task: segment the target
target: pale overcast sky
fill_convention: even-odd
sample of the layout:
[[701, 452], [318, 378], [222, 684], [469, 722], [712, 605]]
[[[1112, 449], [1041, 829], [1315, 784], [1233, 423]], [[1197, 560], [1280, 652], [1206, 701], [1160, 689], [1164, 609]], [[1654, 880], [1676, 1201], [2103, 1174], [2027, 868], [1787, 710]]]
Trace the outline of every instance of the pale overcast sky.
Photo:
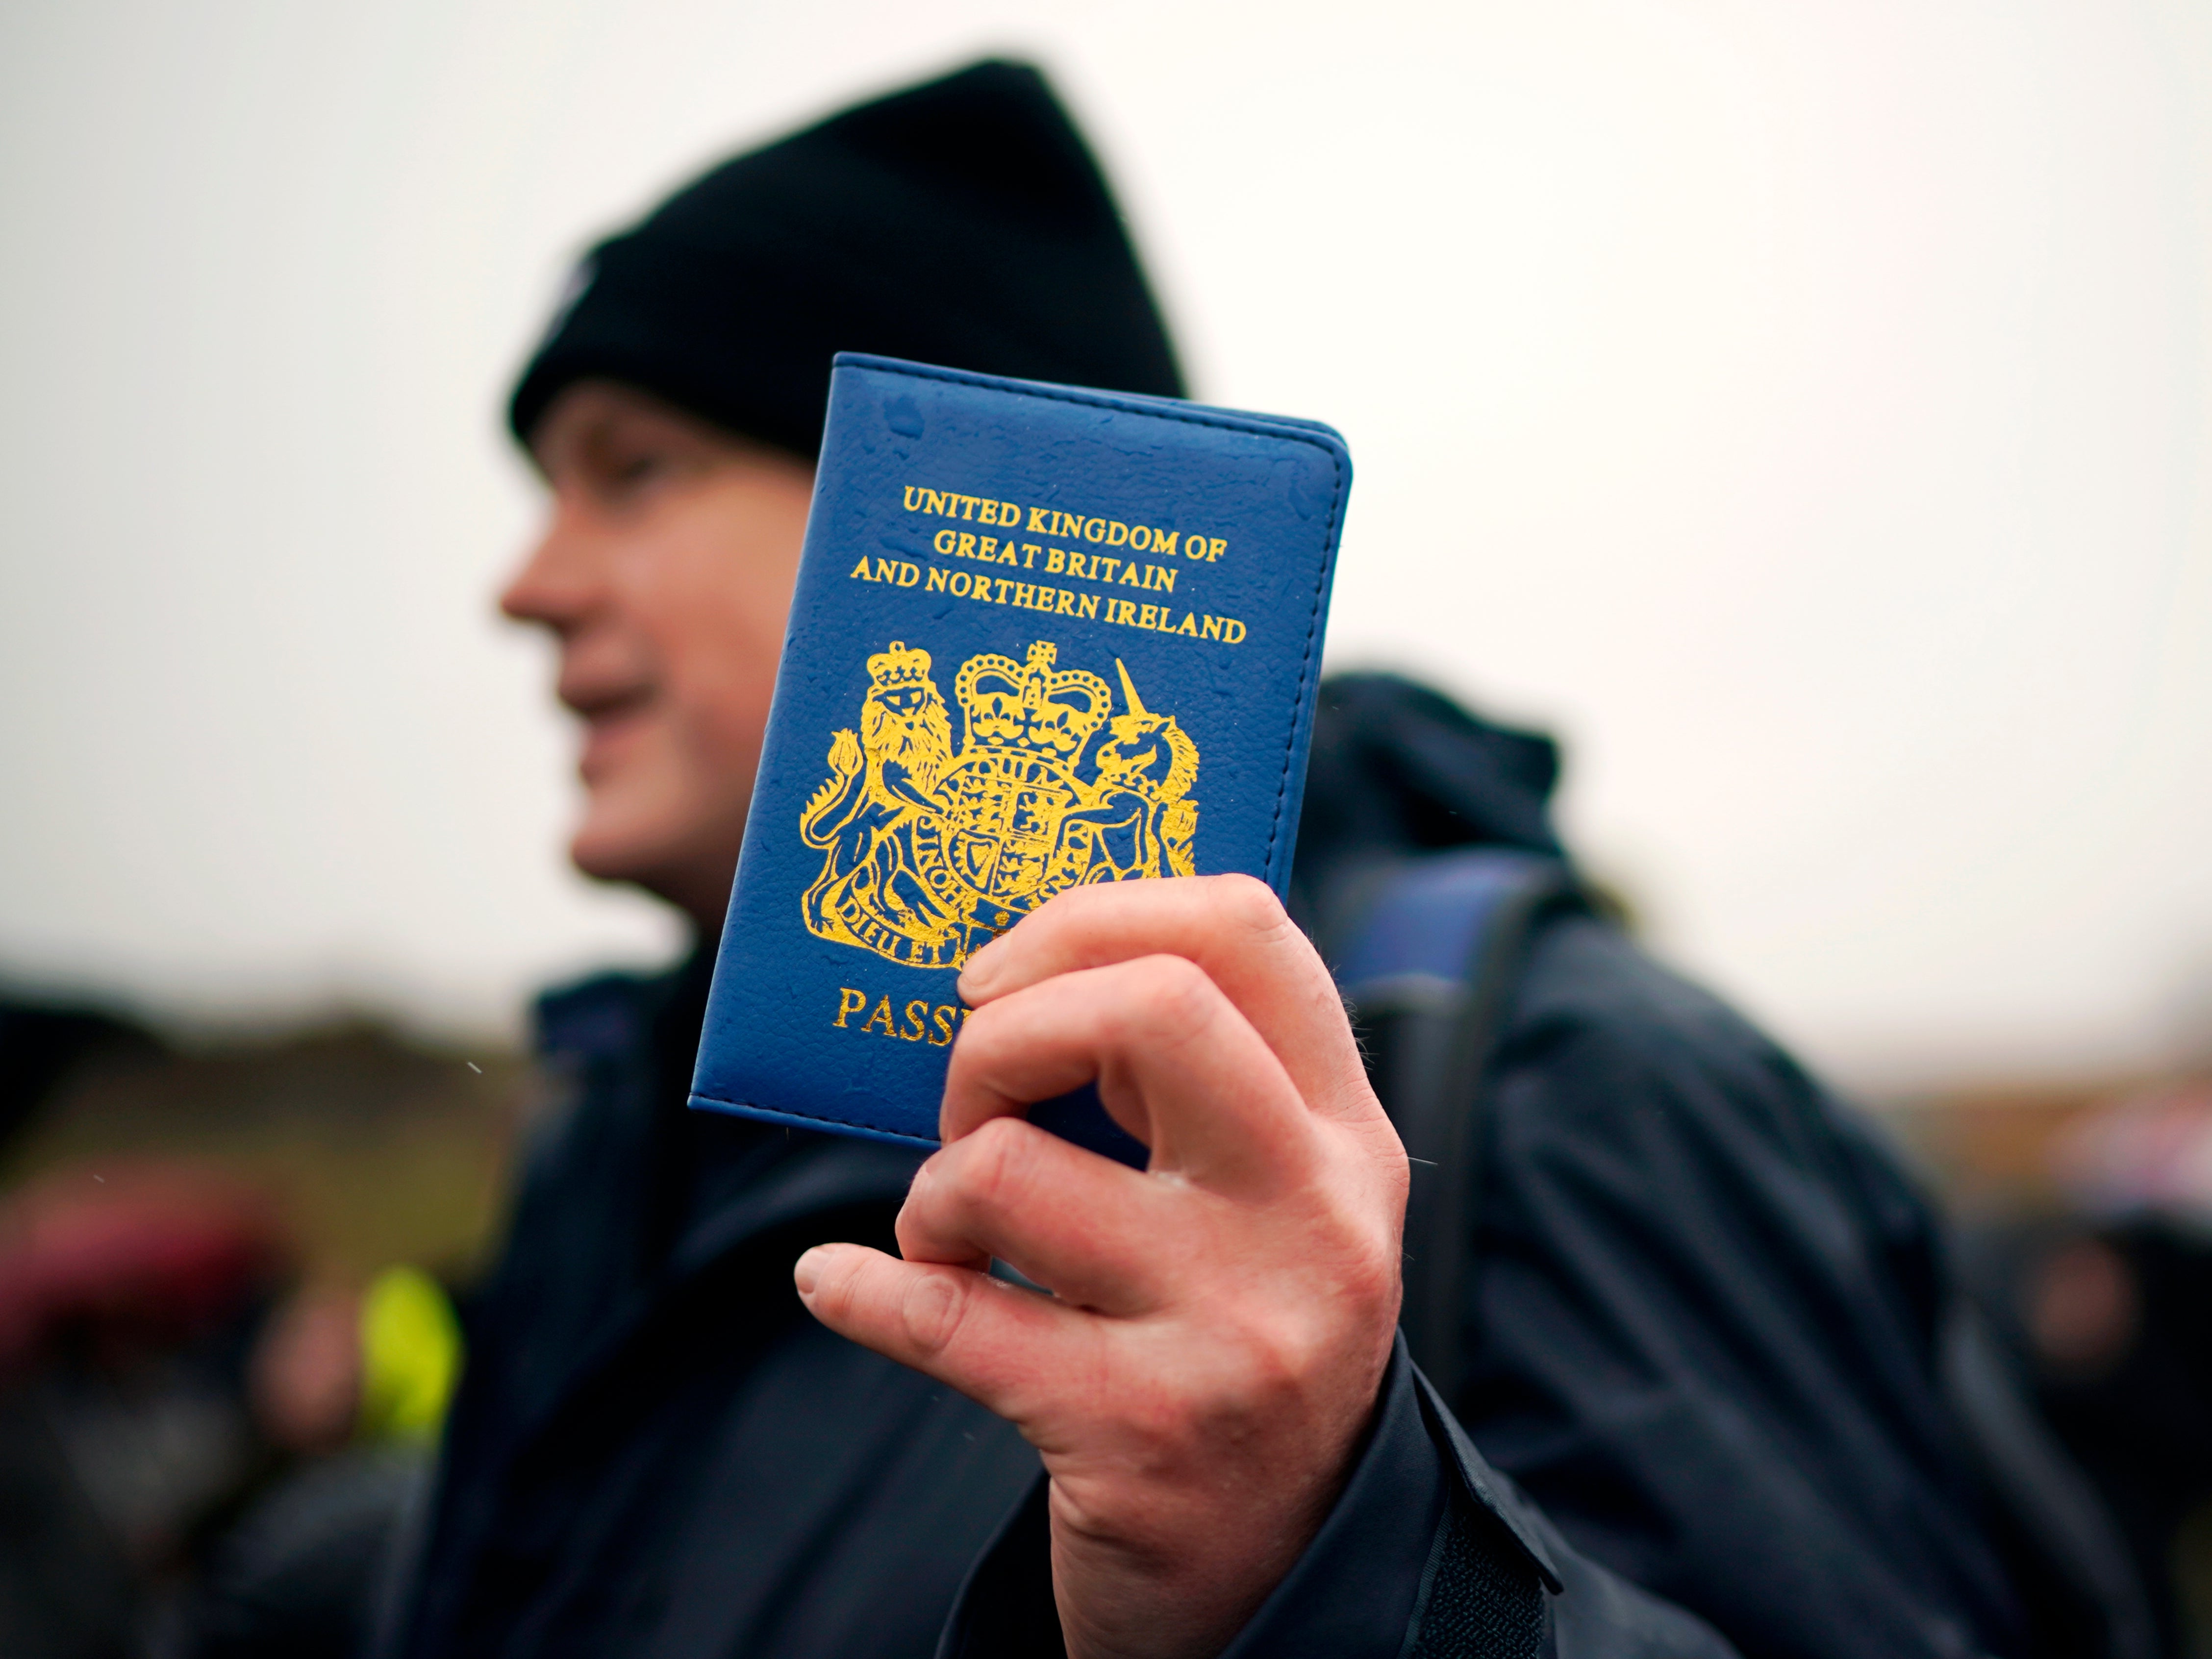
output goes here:
[[677, 935], [645, 900], [590, 890], [562, 864], [570, 739], [547, 693], [547, 653], [495, 620], [490, 595], [532, 523], [533, 492], [498, 427], [501, 397], [580, 249], [703, 163], [848, 100], [994, 49], [1034, 56], [1058, 78], [1121, 188], [1204, 397], [1335, 423], [1358, 466], [1331, 633], [1336, 663], [1414, 665], [1492, 711], [1556, 728], [1571, 753], [1564, 820], [1590, 862], [1644, 905], [1657, 942], [1850, 1081], [1877, 1087], [2156, 1062], [2212, 1029], [2212, 14], [2191, 0], [1561, 0], [1437, 5], [440, 0], [338, 4], [29, 1], [0, 16], [0, 426], [9, 461], [0, 505], [0, 973], [122, 991], [172, 1018], [254, 1020], [350, 1004], [456, 1031], [513, 1030], [532, 984], [606, 960], [664, 957]]

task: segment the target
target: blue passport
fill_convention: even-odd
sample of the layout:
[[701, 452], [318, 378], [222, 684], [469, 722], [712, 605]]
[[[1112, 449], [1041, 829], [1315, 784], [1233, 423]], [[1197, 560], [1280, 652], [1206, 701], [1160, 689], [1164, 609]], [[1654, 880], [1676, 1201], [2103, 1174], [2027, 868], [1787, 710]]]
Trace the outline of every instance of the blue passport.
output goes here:
[[[956, 982], [967, 956], [1059, 892], [1085, 883], [1244, 871], [1284, 890], [1295, 839], [1331, 583], [1352, 471], [1342, 439], [1317, 423], [841, 354], [836, 360], [821, 458], [774, 702], [699, 1050], [690, 1105], [814, 1129], [933, 1146], [947, 1058], [965, 1014]], [[1085, 1092], [1032, 1109], [1033, 1120], [1132, 1162], [1143, 1158]]]

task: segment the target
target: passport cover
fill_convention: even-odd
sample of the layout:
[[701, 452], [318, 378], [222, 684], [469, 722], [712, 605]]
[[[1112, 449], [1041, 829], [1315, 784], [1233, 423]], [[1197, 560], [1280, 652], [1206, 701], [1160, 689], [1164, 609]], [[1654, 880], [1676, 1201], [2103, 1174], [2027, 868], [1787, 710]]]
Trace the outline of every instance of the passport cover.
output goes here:
[[[1249, 872], [1284, 891], [1297, 829], [1328, 596], [1352, 469], [1342, 439], [1320, 424], [840, 354], [775, 693], [698, 1055], [690, 1105], [834, 1133], [933, 1146], [948, 1050], [965, 1015], [956, 983], [966, 956], [1058, 892], [1082, 883], [1194, 874]], [[1087, 1090], [1030, 1113], [1073, 1139], [1140, 1163], [1143, 1150], [1110, 1123]]]

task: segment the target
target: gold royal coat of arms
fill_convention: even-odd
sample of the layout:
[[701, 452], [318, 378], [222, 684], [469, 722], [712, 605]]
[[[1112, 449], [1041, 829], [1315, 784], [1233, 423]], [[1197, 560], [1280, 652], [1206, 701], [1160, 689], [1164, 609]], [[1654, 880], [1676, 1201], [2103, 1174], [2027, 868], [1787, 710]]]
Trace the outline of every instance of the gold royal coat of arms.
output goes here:
[[[959, 967], [975, 950], [1058, 892], [1085, 883], [1192, 874], [1198, 803], [1189, 796], [1200, 755], [1173, 717], [1147, 711], [1117, 658], [1124, 710], [1113, 713], [1113, 689], [1097, 674], [1055, 668], [1056, 647], [1042, 640], [1030, 645], [1025, 663], [992, 653], [969, 657], [953, 681], [963, 731], [956, 754], [947, 705], [931, 677], [930, 654], [893, 640], [885, 652], [871, 656], [858, 732], [836, 731], [828, 757], [832, 773], [802, 809], [799, 829], [805, 844], [825, 853], [821, 872], [802, 899], [809, 931], [912, 967]], [[1085, 749], [1103, 725], [1106, 730], [1085, 771]]]

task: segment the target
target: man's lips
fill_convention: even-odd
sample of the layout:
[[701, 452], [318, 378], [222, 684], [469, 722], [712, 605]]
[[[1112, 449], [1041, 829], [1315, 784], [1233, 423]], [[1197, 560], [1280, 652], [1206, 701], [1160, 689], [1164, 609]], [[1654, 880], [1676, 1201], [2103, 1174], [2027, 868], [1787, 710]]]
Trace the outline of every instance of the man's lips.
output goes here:
[[583, 719], [584, 738], [579, 759], [579, 771], [587, 784], [616, 761], [622, 748], [646, 723], [654, 699], [647, 690], [639, 690], [586, 697], [563, 694], [562, 699]]
[[565, 675], [556, 688], [556, 698], [571, 711], [589, 722], [605, 715], [620, 713], [649, 701], [654, 693], [650, 682], [626, 677], [592, 676], [574, 673]]

